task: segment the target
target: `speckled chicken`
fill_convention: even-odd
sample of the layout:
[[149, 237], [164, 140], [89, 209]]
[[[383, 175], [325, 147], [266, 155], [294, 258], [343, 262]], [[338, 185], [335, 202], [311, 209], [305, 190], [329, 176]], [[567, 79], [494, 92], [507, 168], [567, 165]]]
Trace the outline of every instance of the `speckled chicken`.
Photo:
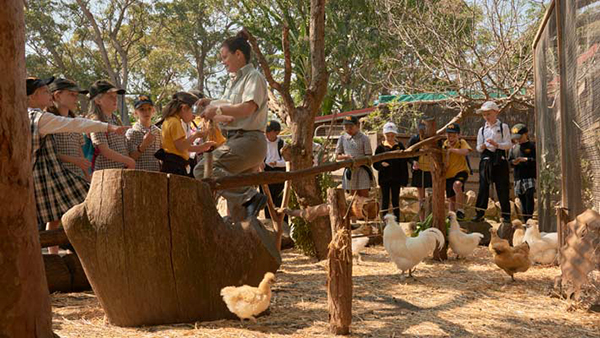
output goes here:
[[275, 281], [275, 276], [272, 272], [267, 272], [258, 287], [254, 287], [245, 285], [239, 287], [229, 286], [222, 289], [220, 293], [229, 310], [240, 318], [240, 320], [249, 319], [256, 323], [256, 318], [254, 317], [265, 311], [269, 306], [272, 295], [270, 287]]

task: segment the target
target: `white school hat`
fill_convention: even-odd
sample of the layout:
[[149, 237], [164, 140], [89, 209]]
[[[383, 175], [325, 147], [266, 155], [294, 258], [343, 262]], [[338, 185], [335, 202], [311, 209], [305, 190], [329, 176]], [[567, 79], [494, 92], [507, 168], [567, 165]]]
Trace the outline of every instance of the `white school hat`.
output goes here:
[[383, 130], [383, 132], [384, 134], [389, 133], [393, 133], [398, 134], [398, 130], [396, 126], [393, 122], [388, 122], [384, 125]]
[[476, 112], [479, 114], [484, 111], [500, 111], [500, 109], [498, 105], [494, 102], [492, 101], [488, 101], [484, 103], [483, 103], [480, 109], [479, 108]]

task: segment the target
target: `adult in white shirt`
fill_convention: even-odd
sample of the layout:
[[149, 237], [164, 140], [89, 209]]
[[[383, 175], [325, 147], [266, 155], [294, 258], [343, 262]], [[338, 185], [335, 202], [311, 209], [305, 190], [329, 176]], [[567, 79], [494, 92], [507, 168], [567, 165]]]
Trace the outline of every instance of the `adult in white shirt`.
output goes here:
[[477, 214], [472, 221], [481, 221], [483, 218], [488, 205], [489, 193], [490, 184], [494, 183], [501, 206], [503, 221], [510, 223], [510, 207], [509, 194], [510, 190], [509, 181], [509, 165], [506, 151], [512, 147], [510, 127], [506, 124], [497, 119], [500, 109], [496, 103], [492, 101], [486, 101], [476, 113], [481, 114], [485, 122], [484, 126], [479, 129], [477, 136], [477, 151], [481, 153], [481, 159], [479, 167], [480, 181], [479, 191], [476, 204], [477, 210]]
[[[278, 136], [281, 131], [281, 127], [280, 123], [274, 120], [272, 120], [267, 123], [265, 134], [267, 145], [267, 153], [264, 162], [262, 166], [265, 172], [276, 171], [286, 171], [286, 164], [284, 159], [281, 154], [281, 150], [285, 144], [283, 140]], [[269, 184], [269, 190], [276, 207], [280, 206], [283, 198], [282, 194], [284, 187], [284, 183], [278, 183], [276, 184]], [[265, 218], [271, 218], [267, 208], [265, 211]]]

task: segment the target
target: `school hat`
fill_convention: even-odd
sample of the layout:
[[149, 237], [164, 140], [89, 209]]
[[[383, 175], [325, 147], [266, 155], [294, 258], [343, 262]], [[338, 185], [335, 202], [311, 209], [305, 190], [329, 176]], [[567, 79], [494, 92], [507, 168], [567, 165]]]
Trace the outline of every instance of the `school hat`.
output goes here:
[[33, 94], [36, 90], [44, 86], [46, 86], [53, 82], [55, 78], [51, 77], [46, 79], [40, 79], [36, 77], [28, 77], [26, 80], [26, 86], [27, 96], [29, 96]]
[[344, 125], [355, 124], [353, 125], [358, 125], [358, 118], [354, 116], [345, 116], [342, 123]]
[[487, 101], [482, 104], [481, 108], [476, 111], [477, 114], [481, 114], [484, 111], [500, 111], [500, 109], [498, 105], [495, 102], [491, 101]]
[[107, 80], [97, 80], [90, 86], [89, 93], [89, 98], [90, 100], [101, 94], [115, 92], [120, 95], [126, 94], [126, 90], [118, 88]]
[[73, 81], [66, 79], [62, 78], [58, 78], [53, 81], [49, 86], [50, 93], [51, 92], [53, 92], [61, 90], [66, 90], [80, 93], [81, 94], [87, 94], [89, 90], [82, 89]]
[[134, 108], [137, 109], [143, 105], [145, 104], [149, 104], [153, 106], [154, 106], [154, 104], [150, 97], [146, 95], [140, 95], [134, 99]]
[[266, 127], [266, 132], [276, 131], [279, 132], [281, 131], [281, 127], [280, 123], [274, 120], [269, 120]]
[[523, 134], [528, 133], [528, 128], [523, 124], [516, 124], [516, 125], [512, 127], [511, 132], [512, 136], [511, 134], [512, 139], [519, 139]]
[[460, 127], [458, 123], [452, 123], [446, 127], [446, 133], [460, 133]]
[[198, 97], [188, 92], [182, 92], [176, 92], [172, 97], [173, 100], [178, 100], [192, 107], [199, 99]]
[[387, 122], [383, 127], [383, 134], [392, 133], [398, 134], [398, 130], [396, 125], [392, 122]]

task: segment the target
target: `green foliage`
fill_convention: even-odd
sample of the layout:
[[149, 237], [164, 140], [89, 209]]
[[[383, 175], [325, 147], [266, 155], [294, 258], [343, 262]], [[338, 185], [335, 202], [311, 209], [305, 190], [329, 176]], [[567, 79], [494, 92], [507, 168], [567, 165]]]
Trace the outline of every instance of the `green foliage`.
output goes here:
[[390, 102], [385, 109], [378, 108], [372, 112], [366, 117], [362, 119], [363, 126], [362, 127], [363, 131], [368, 132], [381, 132], [384, 124], [390, 121], [396, 124], [400, 132], [409, 133], [415, 130], [419, 120], [423, 115], [418, 106], [412, 105], [405, 102]]
[[[431, 227], [433, 222], [433, 215], [434, 214], [430, 213], [423, 222], [417, 222], [417, 224], [414, 232], [412, 236], [412, 237], [416, 237], [421, 232]], [[446, 228], [446, 233], [448, 233], [450, 228], [450, 221], [447, 217], [445, 220]]]
[[[307, 256], [315, 257], [316, 253], [313, 241], [311, 235], [310, 224], [300, 217], [294, 217], [290, 219], [291, 235], [296, 247], [300, 249]], [[327, 189], [337, 186], [330, 173], [323, 173], [316, 177], [321, 196], [323, 200], [326, 200]], [[300, 206], [297, 200], [295, 193], [293, 193], [290, 198], [289, 207], [291, 209], [300, 209]]]

